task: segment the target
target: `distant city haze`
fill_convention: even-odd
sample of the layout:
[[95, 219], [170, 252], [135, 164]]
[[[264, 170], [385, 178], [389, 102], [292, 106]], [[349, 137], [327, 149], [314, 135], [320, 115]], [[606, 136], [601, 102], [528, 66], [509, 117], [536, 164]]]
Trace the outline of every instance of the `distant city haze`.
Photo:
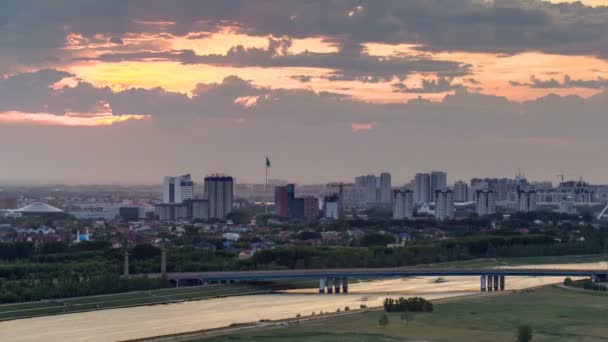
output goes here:
[[391, 172], [393, 186], [408, 182], [419, 172], [446, 170], [449, 183], [479, 177], [512, 177], [521, 170], [529, 180], [559, 181], [559, 175], [596, 184], [607, 183], [608, 109], [608, 12], [607, 1], [524, 0], [502, 1], [456, 0], [450, 2], [419, 0], [393, 2], [325, 1], [162, 1], [130, 2], [111, 0], [88, 3], [85, 9], [78, 0], [48, 2], [4, 0], [0, 25], [0, 185], [85, 184], [159, 185], [164, 175], [191, 174], [196, 183], [212, 173], [224, 173], [235, 177], [236, 183], [264, 183], [266, 155], [273, 162], [268, 176], [302, 184], [350, 181], [357, 175]]

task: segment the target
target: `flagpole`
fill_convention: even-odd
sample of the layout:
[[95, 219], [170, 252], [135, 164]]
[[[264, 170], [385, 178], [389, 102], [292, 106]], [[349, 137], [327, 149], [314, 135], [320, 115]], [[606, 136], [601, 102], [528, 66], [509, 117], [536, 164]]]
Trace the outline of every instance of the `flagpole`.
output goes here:
[[[265, 164], [265, 195], [267, 195], [268, 176], [268, 157], [266, 157]], [[265, 214], [268, 215], [268, 202], [269, 201], [265, 200]]]

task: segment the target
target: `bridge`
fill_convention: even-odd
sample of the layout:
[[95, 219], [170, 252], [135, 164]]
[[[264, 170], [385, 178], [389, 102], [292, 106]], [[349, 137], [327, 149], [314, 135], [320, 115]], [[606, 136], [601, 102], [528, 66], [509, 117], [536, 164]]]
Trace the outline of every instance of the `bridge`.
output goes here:
[[[167, 273], [166, 278], [177, 286], [185, 284], [198, 284], [225, 283], [249, 281], [262, 281], [308, 279], [319, 279], [319, 293], [333, 293], [348, 292], [348, 278], [391, 278], [416, 277], [480, 276], [480, 291], [498, 291], [505, 290], [507, 276], [556, 277], [588, 277], [598, 282], [608, 280], [608, 270], [552, 269], [518, 268], [483, 268], [461, 269], [451, 268], [447, 269], [415, 268], [366, 268], [364, 269], [311, 269], [267, 271], [245, 271], [209, 272]], [[148, 276], [159, 277], [161, 273]]]

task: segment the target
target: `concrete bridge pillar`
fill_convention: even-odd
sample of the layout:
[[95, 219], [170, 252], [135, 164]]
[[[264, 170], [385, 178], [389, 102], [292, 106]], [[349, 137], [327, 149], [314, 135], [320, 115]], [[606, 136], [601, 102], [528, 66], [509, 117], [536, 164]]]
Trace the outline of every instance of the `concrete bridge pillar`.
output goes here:
[[506, 286], [505, 281], [506, 280], [504, 275], [500, 275], [500, 290], [503, 291], [504, 291]]
[[325, 292], [326, 283], [326, 279], [324, 278], [320, 278], [319, 283], [319, 292], [320, 294], [324, 294]]
[[167, 277], [166, 258], [166, 251], [164, 243], [161, 248], [161, 265], [160, 269], [161, 273], [161, 277], [165, 278]]
[[343, 277], [342, 280], [342, 286], [343, 292], [344, 294], [348, 293], [348, 279], [347, 277]]
[[486, 290], [486, 275], [481, 275], [480, 278], [480, 290], [481, 292], [485, 292]]
[[492, 276], [494, 277], [493, 281], [494, 291], [498, 291], [499, 289], [499, 276], [497, 275]]
[[335, 278], [334, 279], [334, 290], [336, 294], [339, 294], [341, 290], [342, 280], [342, 278], [341, 277], [337, 277]]
[[491, 275], [489, 275], [485, 278], [487, 278], [487, 291], [493, 291], [493, 276]]
[[123, 274], [124, 276], [128, 276], [129, 274], [129, 255], [127, 250], [126, 249], [124, 253], [123, 266]]
[[333, 294], [334, 280], [334, 278], [333, 277], [329, 277], [328, 279], [327, 277], [327, 293], [329, 294]]

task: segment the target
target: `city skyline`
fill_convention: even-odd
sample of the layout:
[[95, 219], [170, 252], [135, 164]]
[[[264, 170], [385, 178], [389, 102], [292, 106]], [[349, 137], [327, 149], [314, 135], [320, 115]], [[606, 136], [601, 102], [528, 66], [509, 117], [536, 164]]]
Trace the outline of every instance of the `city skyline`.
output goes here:
[[3, 163], [1, 184], [155, 184], [162, 175], [190, 173], [196, 175], [222, 171], [250, 184], [264, 179], [264, 156], [274, 160], [269, 176], [306, 184], [348, 180], [356, 175], [388, 170], [397, 183], [423, 170], [448, 170], [452, 181], [480, 176], [509, 177], [521, 168], [530, 179], [555, 181], [557, 174], [607, 184], [605, 155], [608, 99], [608, 1], [524, 0], [454, 0], [452, 8], [441, 1], [415, 0], [396, 2], [333, 1], [204, 2], [190, 1], [95, 1], [83, 6], [72, 0], [55, 3], [10, 0], [4, 3], [0, 24], [0, 157]]

